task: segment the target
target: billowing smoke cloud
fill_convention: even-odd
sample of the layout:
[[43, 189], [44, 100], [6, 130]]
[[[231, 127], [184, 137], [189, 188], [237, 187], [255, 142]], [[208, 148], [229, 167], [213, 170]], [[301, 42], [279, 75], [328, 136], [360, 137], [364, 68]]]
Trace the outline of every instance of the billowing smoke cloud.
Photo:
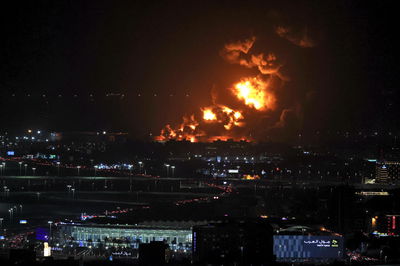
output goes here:
[[283, 26], [279, 26], [275, 27], [275, 29], [276, 34], [277, 34], [281, 37], [300, 47], [305, 48], [310, 48], [315, 46], [316, 44], [314, 40], [312, 40], [310, 36], [306, 27], [304, 29], [297, 31], [293, 30], [291, 27]]
[[222, 57], [230, 63], [234, 64], [238, 64], [244, 66], [248, 68], [257, 68], [260, 73], [264, 75], [274, 75], [278, 77], [283, 80], [288, 80], [280, 73], [280, 69], [282, 66], [282, 64], [278, 62], [277, 57], [272, 53], [265, 54], [261, 53], [255, 54], [250, 52], [256, 40], [255, 36], [242, 41], [234, 42], [225, 45], [221, 53]]
[[200, 107], [198, 111], [191, 115], [183, 117], [183, 122], [176, 126], [166, 125], [155, 139], [162, 141], [171, 140], [210, 141], [218, 139], [252, 140], [263, 138], [254, 133], [270, 134], [277, 134], [284, 129], [293, 129], [299, 120], [301, 107], [283, 107], [279, 106], [278, 92], [288, 79], [281, 74], [282, 65], [274, 53], [253, 53], [256, 37], [252, 37], [226, 44], [221, 51], [221, 55], [227, 62], [258, 70], [256, 75], [241, 78], [226, 90], [232, 97], [219, 97], [214, 87], [211, 93], [211, 102], [209, 106]]
[[296, 127], [299, 125], [296, 125], [300, 122], [299, 119], [301, 118], [302, 114], [301, 110], [300, 105], [290, 108], [284, 108], [281, 113], [279, 120], [272, 128], [281, 128]]
[[223, 55], [226, 59], [227, 60], [232, 63], [237, 63], [241, 64], [241, 53], [246, 54], [247, 54], [252, 47], [256, 39], [253, 35], [253, 37], [240, 41], [230, 43], [225, 45], [223, 51]]

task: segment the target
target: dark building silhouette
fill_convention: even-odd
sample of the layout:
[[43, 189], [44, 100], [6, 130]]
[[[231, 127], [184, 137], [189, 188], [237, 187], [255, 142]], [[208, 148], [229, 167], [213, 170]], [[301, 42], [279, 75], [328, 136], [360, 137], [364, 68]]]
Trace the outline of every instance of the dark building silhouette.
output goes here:
[[34, 263], [36, 258], [36, 254], [34, 250], [32, 249], [10, 249], [9, 252], [9, 262], [12, 264], [25, 264], [27, 265], [31, 263], [33, 264]]
[[235, 263], [242, 264], [265, 264], [272, 263], [275, 258], [273, 254], [273, 231], [271, 226], [266, 220], [247, 220], [245, 221], [229, 221], [193, 227], [193, 243], [192, 248], [193, 262], [196, 264], [231, 264]]
[[139, 264], [144, 266], [149, 266], [164, 265], [165, 263], [165, 251], [167, 247], [167, 245], [162, 241], [151, 241], [153, 242], [140, 244], [139, 249]]

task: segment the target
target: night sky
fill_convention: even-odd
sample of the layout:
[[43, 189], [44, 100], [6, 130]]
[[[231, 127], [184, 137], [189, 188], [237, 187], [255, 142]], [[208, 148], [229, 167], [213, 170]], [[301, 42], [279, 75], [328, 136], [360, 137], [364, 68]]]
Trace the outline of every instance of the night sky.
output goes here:
[[[399, 111], [398, 74], [399, 42], [397, 38], [398, 12], [392, 1], [376, 1], [370, 4], [363, 1], [25, 1], [4, 4], [1, 11], [0, 88], [2, 130], [18, 130], [32, 127], [53, 130], [92, 130], [129, 131], [133, 136], [141, 138], [151, 133], [156, 134], [165, 123], [179, 123], [182, 115], [193, 113], [198, 107], [211, 103], [210, 91], [214, 88], [225, 88], [252, 70], [227, 63], [219, 54], [226, 43], [252, 36], [257, 38], [256, 50], [276, 53], [283, 63], [282, 71], [291, 79], [281, 89], [279, 100], [282, 109], [296, 107], [296, 127], [287, 127], [289, 131], [313, 132], [317, 130], [353, 130], [376, 129], [399, 130], [396, 115]], [[274, 27], [284, 24], [299, 33], [306, 29], [315, 46], [302, 48], [275, 34]]]

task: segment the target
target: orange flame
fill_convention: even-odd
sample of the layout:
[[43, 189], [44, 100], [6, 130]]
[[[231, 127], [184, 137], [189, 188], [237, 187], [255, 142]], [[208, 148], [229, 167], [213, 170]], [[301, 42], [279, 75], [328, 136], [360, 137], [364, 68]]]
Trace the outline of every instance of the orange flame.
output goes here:
[[262, 111], [268, 109], [274, 109], [275, 98], [272, 93], [267, 92], [267, 83], [259, 78], [255, 77], [253, 78], [247, 78], [234, 85], [232, 91], [236, 96], [240, 100], [244, 101], [245, 104], [257, 110]]
[[243, 179], [248, 180], [259, 180], [260, 178], [260, 176], [258, 175], [245, 175], [244, 174]]
[[[255, 54], [251, 51], [256, 40], [255, 36], [241, 41], [226, 44], [220, 54], [229, 62], [235, 64], [239, 64], [248, 68], [254, 68], [259, 70], [259, 76], [246, 78], [242, 79], [231, 87], [230, 91], [235, 95], [237, 99], [245, 104], [240, 110], [236, 109], [217, 103], [215, 97], [213, 97], [213, 105], [201, 108], [201, 116], [196, 121], [195, 114], [188, 117], [183, 117], [183, 122], [175, 128], [167, 125], [161, 130], [161, 134], [154, 139], [159, 141], [174, 140], [189, 140], [193, 142], [202, 141], [227, 140], [249, 140], [248, 136], [243, 136], [243, 130], [231, 130], [236, 127], [244, 127], [246, 118], [252, 109], [256, 111], [266, 111], [275, 109], [276, 98], [273, 90], [270, 86], [274, 83], [268, 83], [271, 79], [276, 77], [283, 81], [287, 80], [280, 72], [281, 65], [278, 61], [275, 55], [271, 53], [267, 54], [261, 53]], [[203, 131], [209, 129], [215, 133], [218, 129], [218, 136], [212, 136]], [[209, 125], [210, 124], [216, 124], [216, 127]], [[265, 77], [267, 75], [266, 79], [261, 77]]]
[[[226, 140], [233, 139], [244, 140], [248, 140], [244, 137], [238, 138], [227, 135], [216, 136], [212, 137], [206, 137], [205, 132], [197, 128], [202, 124], [196, 120], [194, 114], [189, 117], [183, 116], [183, 121], [177, 128], [173, 128], [168, 124], [161, 130], [161, 134], [154, 139], [158, 141], [177, 140], [188, 140], [192, 142], [196, 142], [200, 140], [205, 141]], [[241, 111], [235, 110], [223, 105], [214, 105], [214, 106], [203, 108], [201, 109], [203, 113], [203, 121], [207, 123], [217, 123], [222, 124], [224, 129], [228, 131], [232, 129], [234, 126], [239, 127], [244, 125], [243, 121], [244, 117]]]
[[224, 127], [226, 130], [230, 130], [233, 126], [238, 126], [240, 127], [244, 125], [244, 123], [240, 121], [244, 119], [244, 117], [240, 111], [235, 111], [232, 109], [226, 106], [219, 106], [222, 108], [222, 112], [228, 117], [228, 123], [224, 125]]
[[183, 140], [187, 140], [193, 142], [197, 142], [197, 138], [203, 136], [204, 134], [205, 133], [197, 129], [199, 125], [193, 114], [189, 117], [183, 116], [183, 121], [177, 128], [173, 128], [168, 124], [161, 130], [161, 134], [155, 138], [155, 140], [160, 141], [164, 141], [172, 139], [181, 141]]
[[217, 116], [216, 115], [212, 110], [211, 108], [204, 108], [203, 111], [203, 119], [206, 121], [213, 121], [217, 120]]

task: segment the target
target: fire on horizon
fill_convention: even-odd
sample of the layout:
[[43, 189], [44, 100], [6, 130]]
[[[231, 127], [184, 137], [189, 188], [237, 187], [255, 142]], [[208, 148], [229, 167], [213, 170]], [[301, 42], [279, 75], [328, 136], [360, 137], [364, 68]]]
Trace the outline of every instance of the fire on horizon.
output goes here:
[[[267, 54], [262, 53], [254, 54], [250, 52], [256, 39], [254, 36], [250, 38], [227, 44], [222, 50], [221, 55], [225, 60], [232, 64], [238, 64], [247, 68], [254, 68], [258, 70], [258, 74], [254, 76], [243, 77], [236, 83], [231, 86], [228, 90], [234, 97], [236, 102], [235, 107], [239, 104], [240, 108], [235, 108], [212, 94], [212, 105], [200, 108], [201, 113], [201, 117], [197, 117], [193, 114], [189, 116], [183, 116], [183, 122], [175, 127], [168, 124], [162, 129], [160, 135], [155, 137], [156, 141], [179, 140], [188, 140], [192, 142], [207, 142], [217, 140], [226, 140], [230, 139], [252, 141], [252, 137], [246, 134], [246, 130], [238, 132], [234, 128], [239, 128], [252, 127], [247, 122], [247, 116], [262, 115], [275, 110], [277, 98], [274, 92], [276, 89], [273, 84], [272, 79], [277, 79], [282, 83], [285, 79], [279, 71], [282, 65], [278, 63], [275, 55], [271, 53]], [[214, 125], [214, 130], [207, 130], [209, 124]]]

